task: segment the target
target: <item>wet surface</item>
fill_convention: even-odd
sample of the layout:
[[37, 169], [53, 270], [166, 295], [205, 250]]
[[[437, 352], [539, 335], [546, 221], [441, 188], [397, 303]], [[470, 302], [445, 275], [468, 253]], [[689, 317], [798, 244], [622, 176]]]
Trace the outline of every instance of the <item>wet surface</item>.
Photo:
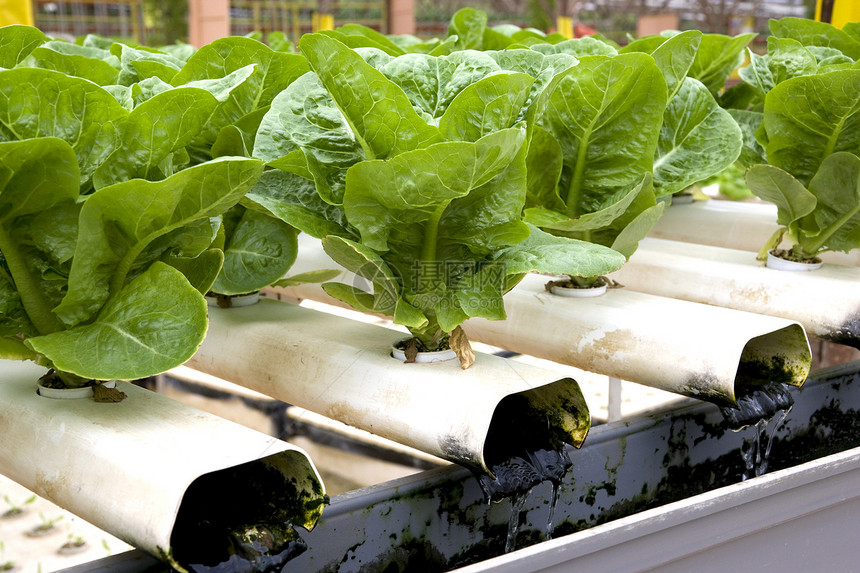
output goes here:
[[277, 469], [263, 462], [259, 461], [202, 475], [188, 488], [178, 512], [171, 538], [174, 559], [194, 573], [272, 573], [281, 571], [288, 562], [305, 551], [308, 547], [290, 521], [290, 517], [303, 518], [306, 510], [305, 504], [314, 503]]
[[[788, 390], [796, 402], [784, 421], [778, 413], [769, 423], [769, 434], [760, 433], [753, 416], [736, 416], [742, 431], [733, 432], [716, 406], [701, 404], [593, 430], [582, 450], [565, 449], [573, 463], [562, 475], [558, 488], [548, 480], [535, 485], [522, 503], [504, 495], [513, 479], [496, 477], [492, 497], [503, 501], [489, 504], [476, 476], [463, 468], [450, 468], [409, 485], [403, 483], [391, 487], [384, 495], [377, 491], [366, 493], [367, 502], [357, 510], [354, 496], [332, 504], [315, 530], [305, 536], [310, 549], [287, 566], [287, 570], [349, 572], [446, 571], [503, 554], [512, 547], [518, 549], [627, 516], [742, 481], [745, 472], [750, 478], [757, 470], [749, 468], [743, 457], [750, 440], [757, 439], [760, 451], [752, 460], [763, 460], [768, 442], [772, 443], [767, 468], [770, 473], [860, 445], [860, 376], [857, 372]], [[521, 483], [527, 484], [539, 479], [538, 463], [522, 451], [512, 472], [522, 476]], [[508, 460], [487, 456], [491, 467]], [[785, 403], [778, 395], [768, 397], [776, 406]], [[548, 443], [547, 451], [557, 451]]]
[[773, 383], [761, 386], [749, 388], [737, 397], [738, 408], [728, 406], [719, 408], [727, 424], [731, 429], [739, 430], [751, 425], [756, 425], [760, 420], [773, 418], [778, 412], [790, 409], [794, 402], [789, 385], [782, 383]]

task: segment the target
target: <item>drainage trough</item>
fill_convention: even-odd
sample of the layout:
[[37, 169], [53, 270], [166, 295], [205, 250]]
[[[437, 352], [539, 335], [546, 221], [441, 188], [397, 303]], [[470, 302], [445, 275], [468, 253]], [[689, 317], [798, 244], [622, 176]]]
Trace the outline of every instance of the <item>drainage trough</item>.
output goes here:
[[[510, 500], [487, 504], [474, 476], [463, 467], [451, 466], [333, 497], [314, 531], [304, 535], [310, 549], [290, 563], [289, 571], [558, 571], [585, 570], [592, 572], [674, 571], [721, 572], [727, 570], [818, 570], [823, 562], [832, 571], [854, 570], [857, 552], [851, 545], [860, 503], [860, 361], [817, 372], [801, 389], [792, 388], [796, 404], [784, 420], [774, 420], [769, 428], [774, 434], [769, 473], [742, 481], [745, 467], [740, 450], [756, 435], [754, 427], [736, 433], [727, 429], [717, 406], [695, 400], [616, 423], [594, 426], [582, 449], [569, 451], [574, 465], [560, 486], [556, 504], [549, 482], [536, 486], [527, 496], [520, 510], [513, 513]], [[516, 531], [516, 551], [503, 553], [512, 520]], [[551, 507], [554, 539], [546, 540]], [[74, 571], [98, 571], [98, 561]], [[120, 572], [123, 561], [115, 557], [111, 567]], [[126, 559], [140, 559], [138, 552], [129, 552]], [[143, 571], [139, 564], [125, 571]]]

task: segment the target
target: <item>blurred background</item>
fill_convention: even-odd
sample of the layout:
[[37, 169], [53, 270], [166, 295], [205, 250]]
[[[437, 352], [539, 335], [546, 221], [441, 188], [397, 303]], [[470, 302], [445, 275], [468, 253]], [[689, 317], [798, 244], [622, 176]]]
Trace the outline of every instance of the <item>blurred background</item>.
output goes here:
[[[446, 34], [450, 18], [459, 9], [468, 6], [487, 12], [490, 25], [507, 23], [536, 28], [546, 32], [555, 31], [561, 17], [570, 19], [575, 37], [598, 32], [621, 44], [627, 43], [628, 35], [640, 36], [666, 29], [698, 29], [704, 32], [730, 34], [758, 32], [763, 45], [769, 19], [789, 16], [814, 17], [816, 0], [409, 0], [399, 0], [229, 0], [230, 34], [237, 35], [282, 31], [294, 42], [298, 35], [323, 27], [355, 23], [362, 24], [384, 33], [410, 33], [426, 39]], [[200, 0], [129, 0], [110, 2], [85, 0], [72, 2], [54, 1], [31, 1], [32, 24], [51, 35], [71, 38], [91, 33], [153, 46], [189, 41], [189, 13], [198, 3], [205, 11], [207, 3]], [[26, 2], [6, 2], [9, 12], [26, 12]], [[404, 9], [412, 25], [402, 23]], [[320, 21], [320, 15], [331, 15], [332, 19]], [[4, 10], [4, 2], [0, 1], [0, 18]]]

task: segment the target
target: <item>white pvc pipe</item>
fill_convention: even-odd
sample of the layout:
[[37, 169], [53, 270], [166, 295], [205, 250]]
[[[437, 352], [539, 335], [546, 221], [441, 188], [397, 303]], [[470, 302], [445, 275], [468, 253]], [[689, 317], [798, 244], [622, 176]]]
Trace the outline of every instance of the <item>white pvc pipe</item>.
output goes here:
[[795, 322], [639, 293], [625, 288], [609, 290], [605, 295], [591, 299], [566, 299], [547, 293], [543, 286], [549, 277], [531, 274], [504, 297], [508, 317], [504, 322], [473, 318], [464, 325], [469, 337], [489, 344], [684, 395], [731, 405], [742, 386], [761, 382], [757, 370], [774, 368], [785, 371], [793, 385], [801, 386], [811, 366], [811, 352], [803, 328]]
[[[628, 288], [612, 289], [602, 296], [583, 299], [561, 297], [547, 292], [543, 286], [551, 277], [532, 274], [505, 295], [506, 321], [471, 319], [462, 325], [470, 339], [514, 351], [684, 395], [734, 406], [736, 395], [743, 387], [760, 382], [761, 370], [771, 368], [784, 371], [793, 385], [801, 386], [811, 367], [811, 351], [804, 329], [795, 321], [639, 293]], [[300, 239], [299, 272], [323, 268], [337, 268], [314, 239]], [[277, 291], [296, 297], [343, 305], [329, 296], [317, 285], [307, 284]], [[354, 278], [345, 271], [336, 280], [351, 282]]]
[[534, 440], [558, 439], [577, 446], [584, 440], [590, 422], [587, 405], [575, 380], [529, 365], [479, 353], [474, 365], [463, 371], [457, 361], [404, 364], [391, 356], [391, 344], [404, 335], [388, 328], [364, 323], [264, 298], [257, 305], [239, 309], [210, 308], [210, 331], [196, 355], [186, 364], [190, 367], [451, 461], [488, 471], [484, 448], [501, 446], [502, 434], [539, 420], [543, 428]]
[[826, 263], [818, 270], [807, 272], [789, 272], [766, 268], [764, 263], [756, 260], [753, 252], [649, 238], [641, 242], [638, 250], [622, 268], [611, 276], [632, 290], [778, 317], [800, 322], [809, 334], [830, 341], [860, 348], [860, 268]]
[[[694, 243], [747, 251], [758, 252], [777, 229], [777, 210], [775, 205], [769, 203], [747, 202], [737, 202], [722, 200], [694, 201], [687, 205], [673, 205], [665, 211], [648, 235], [654, 238]], [[849, 253], [829, 252], [821, 254], [820, 258], [826, 262], [860, 267], [860, 248]], [[783, 248], [789, 248], [787, 241], [783, 241]]]
[[[174, 557], [178, 517], [186, 500], [209, 493], [202, 482], [221, 479], [225, 487], [211, 494], [211, 507], [223, 507], [226, 500], [242, 499], [244, 494], [259, 486], [255, 479], [260, 471], [278, 476], [275, 488], [296, 493], [295, 505], [304, 508], [286, 517], [291, 523], [311, 530], [323, 511], [324, 491], [318, 472], [302, 450], [279, 440], [222, 419], [122, 381], [117, 387], [128, 396], [120, 403], [96, 403], [92, 399], [58, 400], [37, 396], [36, 381], [46, 371], [30, 363], [0, 360], [0, 473], [76, 515], [132, 545], [166, 561], [179, 570], [185, 570]], [[230, 474], [228, 483], [223, 481], [224, 469]], [[236, 527], [249, 527], [248, 522], [239, 522]]]

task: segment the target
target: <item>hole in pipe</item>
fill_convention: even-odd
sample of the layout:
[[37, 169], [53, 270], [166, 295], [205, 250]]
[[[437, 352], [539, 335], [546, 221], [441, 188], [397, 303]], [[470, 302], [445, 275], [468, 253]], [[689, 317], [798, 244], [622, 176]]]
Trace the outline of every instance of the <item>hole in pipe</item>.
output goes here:
[[317, 496], [298, 489], [295, 480], [287, 477], [275, 467], [262, 460], [252, 462], [203, 475], [191, 484], [183, 497], [171, 537], [172, 555], [176, 561], [194, 573], [213, 572], [229, 572], [264, 573], [280, 571], [287, 562], [304, 552], [308, 548], [290, 521], [307, 515], [327, 499], [319, 491]]

